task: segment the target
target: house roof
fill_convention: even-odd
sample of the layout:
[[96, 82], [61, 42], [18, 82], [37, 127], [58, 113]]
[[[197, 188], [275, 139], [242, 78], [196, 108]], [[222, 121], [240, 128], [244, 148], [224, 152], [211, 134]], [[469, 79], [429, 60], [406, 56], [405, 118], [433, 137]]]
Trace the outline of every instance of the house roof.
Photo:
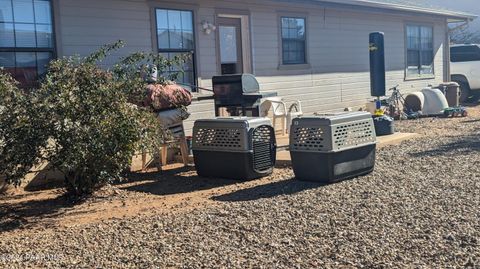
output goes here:
[[445, 8], [429, 4], [422, 0], [313, 0], [320, 3], [332, 4], [345, 5], [356, 7], [370, 8], [377, 9], [390, 10], [400, 12], [405, 12], [423, 14], [435, 15], [447, 17], [451, 23], [452, 22], [471, 21], [477, 18], [477, 15], [467, 13], [463, 12], [450, 10]]

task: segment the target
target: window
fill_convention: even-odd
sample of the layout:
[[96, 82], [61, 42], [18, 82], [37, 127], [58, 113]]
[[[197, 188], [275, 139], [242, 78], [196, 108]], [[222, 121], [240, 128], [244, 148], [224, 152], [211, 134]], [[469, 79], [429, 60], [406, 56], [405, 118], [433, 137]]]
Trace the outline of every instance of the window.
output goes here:
[[196, 85], [194, 64], [195, 54], [194, 32], [193, 23], [193, 11], [163, 9], [156, 9], [157, 40], [158, 52], [170, 59], [178, 55], [186, 54], [189, 55], [189, 60], [183, 67], [173, 67], [169, 70], [166, 71], [170, 73], [182, 71], [184, 72], [178, 78], [177, 82], [190, 89], [189, 85]]
[[407, 29], [407, 77], [418, 77], [424, 75], [434, 75], [433, 62], [434, 57], [433, 44], [433, 27], [423, 26], [408, 25]]
[[24, 87], [32, 87], [36, 85], [37, 79], [45, 73], [47, 64], [54, 57], [54, 44], [52, 20], [51, 4], [50, 0], [0, 0], [0, 66], [3, 67], [13, 75], [20, 83]]
[[454, 62], [465, 62], [476, 61], [480, 61], [480, 47], [476, 45], [472, 45], [470, 46], [462, 46], [452, 47], [451, 50], [451, 61]]
[[281, 27], [282, 49], [282, 62], [284, 65], [301, 64], [305, 64], [306, 62], [306, 22], [305, 18], [281, 17]]

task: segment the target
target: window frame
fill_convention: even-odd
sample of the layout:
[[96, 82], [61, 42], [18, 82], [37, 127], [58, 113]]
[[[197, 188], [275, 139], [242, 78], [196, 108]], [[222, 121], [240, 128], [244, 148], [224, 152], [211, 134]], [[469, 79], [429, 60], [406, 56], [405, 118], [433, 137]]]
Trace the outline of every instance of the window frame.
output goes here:
[[[435, 28], [434, 24], [427, 23], [423, 22], [406, 22], [404, 25], [404, 38], [405, 54], [404, 59], [405, 57], [405, 62], [404, 73], [405, 81], [413, 80], [432, 79], [436, 77], [435, 59], [436, 55], [435, 50]], [[431, 28], [432, 32], [432, 74], [421, 74], [421, 68], [418, 69], [418, 73], [414, 75], [413, 74], [409, 74], [408, 69], [408, 27], [417, 27], [420, 29], [423, 27]], [[420, 52], [418, 61], [421, 67], [422, 50], [420, 47], [419, 52]], [[421, 30], [419, 37], [421, 40]]]
[[[197, 55], [197, 41], [196, 18], [197, 16], [195, 7], [185, 6], [180, 4], [178, 5], [155, 5], [151, 6], [152, 22], [152, 29], [153, 33], [152, 44], [156, 53], [192, 53], [192, 64], [193, 82], [191, 92], [196, 94], [198, 91], [198, 78]], [[184, 12], [191, 12], [192, 16], [192, 36], [193, 40], [192, 49], [160, 49], [159, 46], [158, 32], [157, 25], [158, 25], [157, 10], [168, 10]]]
[[[4, 47], [0, 46], [0, 52], [9, 53], [14, 53], [15, 64], [16, 66], [16, 53], [28, 52], [33, 53], [51, 53], [52, 57], [52, 60], [58, 57], [57, 47], [58, 47], [56, 35], [56, 9], [56, 0], [44, 0], [49, 2], [50, 10], [50, 24], [52, 32], [51, 31], [52, 44], [52, 48], [40, 47], [24, 47], [16, 47], [18, 46], [10, 47]], [[35, 10], [34, 9], [33, 25], [36, 26]], [[14, 13], [12, 14], [13, 18], [12, 24], [16, 25]], [[38, 58], [35, 59], [36, 68], [38, 69]], [[15, 27], [14, 29], [14, 39], [16, 39]], [[12, 0], [12, 12], [13, 10], [13, 1], [16, 0]], [[35, 34], [37, 33], [35, 26]], [[1, 20], [0, 22], [7, 23]], [[15, 66], [15, 70], [18, 68]], [[38, 72], [36, 76], [39, 76]]]
[[[279, 12], [277, 21], [278, 23], [278, 29], [279, 51], [279, 65], [278, 70], [297, 70], [310, 69], [311, 67], [309, 61], [309, 41], [308, 43], [309, 37], [309, 25], [308, 14], [302, 13]], [[282, 22], [283, 18], [287, 18], [302, 19], [304, 20], [305, 27], [304, 50], [304, 63], [284, 63], [283, 50], [284, 41], [283, 38], [283, 27]]]

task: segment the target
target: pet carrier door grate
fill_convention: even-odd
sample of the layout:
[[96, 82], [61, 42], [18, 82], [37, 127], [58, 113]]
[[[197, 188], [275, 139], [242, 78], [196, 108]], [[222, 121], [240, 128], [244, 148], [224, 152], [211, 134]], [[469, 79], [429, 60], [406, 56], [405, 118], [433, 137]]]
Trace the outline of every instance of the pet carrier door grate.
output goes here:
[[274, 133], [274, 129], [270, 126], [265, 125], [256, 128], [253, 133], [253, 142], [254, 170], [261, 173], [269, 170], [275, 165], [276, 153], [276, 145]]

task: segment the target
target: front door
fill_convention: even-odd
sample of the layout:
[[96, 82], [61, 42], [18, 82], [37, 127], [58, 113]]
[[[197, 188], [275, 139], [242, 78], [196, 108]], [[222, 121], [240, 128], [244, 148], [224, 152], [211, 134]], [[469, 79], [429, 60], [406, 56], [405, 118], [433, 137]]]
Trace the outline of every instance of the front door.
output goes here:
[[220, 60], [220, 67], [222, 75], [243, 73], [243, 66], [242, 43], [241, 22], [241, 18], [218, 18], [218, 24]]

